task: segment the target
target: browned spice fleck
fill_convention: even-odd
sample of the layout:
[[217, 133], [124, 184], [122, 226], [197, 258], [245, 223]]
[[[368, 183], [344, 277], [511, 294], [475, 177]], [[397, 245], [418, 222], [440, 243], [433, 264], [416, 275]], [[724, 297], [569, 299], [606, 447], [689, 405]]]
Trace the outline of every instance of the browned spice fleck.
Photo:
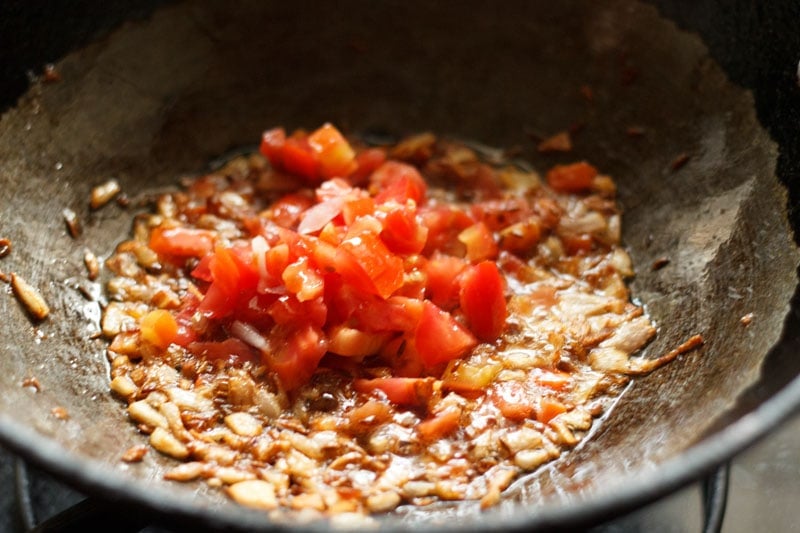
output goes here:
[[653, 271], [656, 271], [661, 269], [668, 265], [670, 262], [669, 258], [665, 257], [660, 257], [653, 262], [651, 267]]
[[60, 73], [57, 69], [54, 64], [49, 63], [44, 66], [43, 71], [42, 80], [47, 83], [53, 83], [61, 81], [62, 78]]
[[639, 138], [644, 136], [645, 131], [642, 127], [638, 126], [630, 126], [626, 128], [626, 135], [632, 138]]
[[121, 458], [122, 461], [130, 463], [138, 462], [142, 461], [147, 452], [147, 447], [144, 445], [135, 445], [124, 452]]
[[51, 410], [51, 414], [55, 417], [60, 420], [67, 420], [69, 417], [69, 413], [64, 407], [60, 406], [56, 406]]
[[116, 203], [121, 207], [125, 208], [129, 206], [131, 202], [130, 198], [127, 194], [123, 193], [121, 193], [117, 196], [116, 201]]
[[572, 142], [570, 134], [568, 131], [563, 131], [545, 139], [538, 144], [537, 149], [538, 151], [543, 153], [556, 152], [568, 152], [572, 150]]
[[72, 238], [77, 238], [81, 235], [82, 231], [82, 227], [80, 221], [76, 212], [70, 208], [65, 208], [62, 212], [65, 221], [69, 232]]
[[0, 238], [0, 258], [6, 257], [11, 253], [12, 249], [12, 243], [10, 239], [6, 238]]
[[14, 292], [18, 299], [25, 307], [32, 317], [38, 320], [42, 320], [49, 315], [50, 310], [46, 302], [38, 290], [23, 279], [14, 273], [11, 273], [11, 285]]
[[594, 100], [594, 94], [592, 88], [588, 85], [582, 85], [580, 88], [580, 92], [583, 98], [588, 102], [593, 102]]
[[41, 392], [41, 385], [36, 377], [31, 376], [26, 378], [22, 381], [22, 387], [29, 387], [33, 388], [37, 392]]
[[748, 326], [752, 323], [754, 316], [755, 315], [751, 312], [752, 313], [748, 313], [740, 318], [740, 321], [743, 326]]
[[686, 153], [682, 153], [676, 157], [672, 162], [670, 166], [672, 171], [676, 171], [683, 167], [689, 160], [690, 156]]
[[90, 280], [94, 281], [99, 275], [100, 266], [97, 258], [90, 250], [86, 249], [84, 255], [84, 263], [87, 269], [89, 281]]

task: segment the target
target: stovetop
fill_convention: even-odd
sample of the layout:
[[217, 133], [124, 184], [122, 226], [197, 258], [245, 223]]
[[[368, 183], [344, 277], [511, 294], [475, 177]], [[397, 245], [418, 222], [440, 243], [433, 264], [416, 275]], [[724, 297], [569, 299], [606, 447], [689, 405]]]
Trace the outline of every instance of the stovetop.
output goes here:
[[[756, 531], [783, 532], [800, 531], [800, 416], [796, 416], [764, 439], [734, 459], [729, 466], [726, 504], [723, 508], [722, 533], [748, 533]], [[53, 524], [51, 518], [66, 510], [80, 509], [85, 496], [54, 480], [46, 474], [29, 466], [15, 468], [18, 459], [0, 447], [0, 481], [6, 489], [0, 492], [0, 532], [14, 533], [27, 531], [35, 524]], [[663, 532], [669, 533], [699, 532], [704, 530], [703, 484], [698, 482], [629, 515], [620, 517], [591, 529], [591, 533]], [[172, 533], [159, 527], [130, 523], [126, 525], [124, 517], [120, 518], [113, 530], [143, 533]], [[26, 473], [28, 490], [18, 494], [17, 488], [26, 488], [17, 477]], [[67, 529], [48, 529], [53, 532]]]

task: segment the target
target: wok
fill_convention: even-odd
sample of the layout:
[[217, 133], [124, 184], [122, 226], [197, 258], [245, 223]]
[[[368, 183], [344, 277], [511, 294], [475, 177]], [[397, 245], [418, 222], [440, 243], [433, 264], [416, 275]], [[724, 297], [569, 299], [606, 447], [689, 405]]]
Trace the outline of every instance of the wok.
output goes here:
[[[794, 295], [798, 254], [791, 232], [797, 229], [798, 159], [798, 89], [793, 80], [797, 39], [789, 24], [799, 14], [791, 2], [758, 4], [704, 2], [688, 9], [683, 2], [641, 3], [627, 0], [550, 2], [380, 2], [198, 2], [144, 3], [133, 10], [122, 3], [78, 2], [42, 15], [34, 3], [7, 3], [2, 34], [21, 37], [4, 48], [12, 73], [56, 60], [60, 82], [34, 81], [23, 95], [19, 77], [7, 76], [2, 95], [7, 110], [0, 120], [0, 236], [11, 239], [14, 251], [0, 262], [0, 271], [16, 272], [41, 289], [53, 312], [44, 322], [33, 322], [11, 294], [0, 299], [0, 438], [6, 446], [83, 491], [169, 523], [185, 519], [210, 527], [249, 528], [292, 527], [292, 523], [237, 507], [207, 485], [169, 483], [160, 479], [171, 461], [152, 453], [136, 466], [119, 462], [122, 451], [144, 441], [110, 392], [104, 341], [93, 337], [103, 300], [100, 285], [86, 281], [82, 255], [87, 247], [102, 259], [129, 233], [139, 195], [176, 185], [179, 176], [201, 171], [219, 154], [254, 142], [267, 126], [312, 128], [328, 120], [348, 131], [397, 135], [425, 130], [500, 147], [516, 146], [536, 169], [584, 157], [618, 180], [625, 242], [638, 269], [631, 289], [659, 325], [659, 335], [644, 356], [658, 356], [697, 332], [705, 338], [704, 347], [634, 382], [591, 438], [561, 459], [512, 485], [501, 504], [481, 513], [474, 504], [447, 503], [378, 517], [386, 528], [565, 528], [589, 524], [641, 505], [704, 476], [785, 419], [800, 404], [798, 302]], [[114, 176], [133, 202], [126, 208], [114, 203], [94, 212], [87, 206], [90, 189]], [[534, 140], [572, 127], [575, 149], [569, 154], [538, 154]], [[80, 238], [69, 237], [61, 212], [73, 208], [84, 225]], [[67, 420], [52, 415], [53, 407], [66, 409]], [[670, 261], [661, 269], [650, 268], [663, 257]]]

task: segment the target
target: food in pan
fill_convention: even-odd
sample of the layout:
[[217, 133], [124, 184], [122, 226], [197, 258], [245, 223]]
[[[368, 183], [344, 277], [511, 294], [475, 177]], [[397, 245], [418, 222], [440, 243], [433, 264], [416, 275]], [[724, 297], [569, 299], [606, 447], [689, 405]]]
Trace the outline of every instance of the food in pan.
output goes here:
[[[265, 509], [308, 509], [327, 514], [387, 512], [401, 505], [425, 505], [441, 500], [473, 500], [490, 507], [514, 480], [569, 451], [588, 434], [632, 375], [649, 372], [703, 341], [697, 337], [657, 359], [634, 356], [657, 332], [642, 307], [632, 302], [625, 281], [634, 271], [620, 240], [621, 219], [613, 180], [585, 161], [550, 168], [542, 179], [537, 173], [464, 143], [421, 134], [381, 147], [347, 139], [329, 123], [310, 133], [275, 128], [264, 133], [259, 153], [237, 157], [213, 172], [185, 181], [181, 190], [159, 196], [154, 212], [137, 216], [132, 239], [120, 244], [106, 263], [113, 275], [107, 286], [111, 301], [104, 311], [103, 332], [111, 339], [112, 390], [127, 402], [129, 415], [156, 450], [181, 461], [165, 475], [174, 481], [207, 480], [243, 504]], [[139, 446], [125, 460], [141, 461], [145, 454]]]

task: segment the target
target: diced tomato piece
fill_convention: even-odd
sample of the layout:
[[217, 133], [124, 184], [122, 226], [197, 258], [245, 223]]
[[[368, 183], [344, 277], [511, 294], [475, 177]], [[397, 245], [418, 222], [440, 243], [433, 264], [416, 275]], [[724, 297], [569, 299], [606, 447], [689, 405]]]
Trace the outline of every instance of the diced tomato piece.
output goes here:
[[566, 193], [579, 193], [588, 190], [591, 186], [594, 179], [598, 173], [597, 168], [583, 161], [567, 165], [558, 165], [549, 170], [546, 177], [548, 183], [555, 191]]
[[348, 142], [339, 131], [331, 123], [326, 123], [307, 137], [311, 147], [316, 153], [319, 164], [319, 172], [323, 178], [340, 177], [348, 177], [357, 167], [354, 151]]
[[317, 155], [308, 143], [307, 139], [293, 136], [294, 137], [287, 138], [281, 151], [282, 166], [286, 171], [297, 175], [305, 179], [309, 183], [318, 183], [320, 180], [318, 173], [318, 164]]
[[464, 244], [466, 248], [466, 258], [471, 262], [477, 262], [497, 258], [498, 248], [491, 230], [482, 222], [478, 222], [460, 232], [457, 239]]
[[387, 161], [374, 171], [370, 179], [371, 183], [378, 191], [375, 197], [376, 203], [381, 204], [393, 200], [401, 205], [410, 199], [419, 205], [425, 197], [427, 190], [427, 186], [423, 178], [414, 166], [394, 161]]
[[354, 311], [352, 316], [358, 323], [361, 328], [370, 331], [392, 331], [407, 332], [415, 330], [422, 316], [423, 306], [422, 300], [396, 296], [392, 296], [385, 300], [375, 297], [361, 302]]
[[383, 241], [392, 252], [400, 254], [420, 254], [425, 247], [429, 229], [421, 224], [416, 214], [416, 210], [411, 207], [404, 205], [392, 210], [386, 214], [383, 220], [383, 230], [380, 235]]
[[303, 213], [313, 205], [313, 200], [308, 194], [295, 193], [284, 196], [272, 204], [268, 211], [269, 218], [279, 225], [286, 228], [295, 228], [300, 221]]
[[505, 418], [513, 421], [520, 422], [534, 417], [536, 412], [534, 407], [531, 402], [523, 384], [515, 381], [506, 381], [499, 384], [492, 390], [491, 397], [493, 402], [501, 412]]
[[338, 246], [344, 238], [346, 231], [345, 226], [339, 225], [332, 222], [330, 222], [324, 226], [318, 235], [319, 240], [327, 244]]
[[459, 407], [451, 406], [430, 418], [423, 421], [417, 426], [417, 430], [422, 440], [429, 442], [434, 442], [452, 433], [459, 427], [461, 414]]
[[494, 200], [487, 200], [474, 204], [471, 208], [472, 215], [477, 220], [486, 224], [491, 231], [498, 231], [511, 225], [525, 220], [531, 216], [531, 209], [529, 203], [525, 198], [517, 197]]
[[461, 326], [450, 314], [442, 310], [426, 299], [424, 303], [421, 319], [415, 334], [415, 346], [423, 365], [430, 367], [464, 356], [477, 345], [477, 341], [470, 331]]
[[536, 417], [537, 420], [545, 424], [550, 422], [555, 417], [562, 413], [566, 412], [566, 406], [560, 401], [548, 398], [541, 398], [535, 407]]
[[[353, 271], [352, 266], [348, 265], [343, 269], [341, 263], [346, 260], [353, 258], [358, 266], [367, 276], [372, 287], [369, 292], [373, 292], [386, 299], [396, 290], [402, 286], [404, 269], [402, 259], [390, 252], [386, 246], [375, 233], [364, 231], [352, 236], [348, 235], [337, 250], [336, 260], [337, 264], [336, 270], [343, 275], [348, 282], [356, 284], [360, 281], [349, 276], [361, 277]], [[346, 252], [349, 258], [340, 252]]]
[[475, 336], [482, 341], [489, 342], [495, 340], [503, 331], [508, 314], [506, 299], [504, 293], [505, 283], [495, 263], [490, 261], [484, 261], [468, 268], [459, 278], [460, 290], [459, 298], [461, 307], [470, 329]]
[[566, 389], [571, 382], [571, 376], [567, 373], [554, 371], [550, 371], [542, 369], [538, 369], [533, 375], [533, 381], [537, 384], [545, 386], [554, 390], [560, 391]]
[[324, 288], [324, 281], [319, 272], [309, 264], [309, 260], [307, 256], [301, 256], [295, 261], [287, 266], [282, 273], [282, 279], [288, 291], [296, 295], [297, 299], [301, 302], [316, 298], [322, 295]]
[[209, 266], [212, 256], [211, 254], [207, 254], [201, 258], [196, 267], [192, 270], [191, 275], [197, 279], [208, 282], [210, 282], [213, 280]]
[[350, 176], [350, 181], [355, 185], [360, 185], [365, 183], [374, 170], [381, 166], [386, 160], [386, 151], [381, 148], [367, 148], [357, 154], [355, 160], [357, 164], [357, 168]]
[[391, 378], [355, 379], [353, 382], [353, 387], [357, 392], [364, 393], [370, 393], [376, 390], [382, 391], [386, 396], [388, 400], [397, 405], [416, 406], [426, 405], [432, 396], [433, 391], [434, 379], [430, 378], [414, 378], [390, 377]]
[[214, 247], [215, 233], [209, 230], [179, 227], [169, 228], [158, 227], [153, 229], [150, 238], [149, 247], [158, 254], [164, 256], [189, 257], [201, 257], [211, 252]]
[[577, 235], [562, 235], [561, 240], [564, 245], [565, 250], [568, 255], [573, 255], [584, 254], [591, 251], [594, 245], [594, 241], [591, 235], [585, 234], [579, 234]]
[[291, 261], [289, 247], [285, 242], [272, 247], [267, 251], [265, 256], [266, 260], [266, 268], [269, 275], [280, 280], [284, 271]]
[[239, 248], [226, 248], [218, 245], [209, 262], [209, 268], [212, 279], [212, 283], [200, 304], [198, 310], [210, 318], [221, 318], [229, 315], [237, 305], [240, 300], [249, 298], [254, 295], [259, 279], [259, 275], [255, 266], [251, 251]]
[[157, 309], [149, 312], [140, 319], [140, 335], [143, 340], [152, 344], [161, 349], [165, 349], [176, 340], [178, 333], [178, 323], [169, 311], [161, 309]]
[[445, 310], [450, 311], [459, 305], [459, 290], [458, 277], [468, 265], [462, 258], [438, 254], [427, 261], [424, 268], [427, 276], [426, 295], [433, 303]]
[[285, 129], [281, 128], [274, 128], [263, 132], [259, 150], [270, 162], [275, 167], [282, 167], [282, 152], [286, 139]]
[[325, 324], [328, 314], [328, 308], [322, 297], [317, 298], [301, 302], [294, 295], [283, 295], [274, 300], [267, 310], [267, 312], [274, 320], [278, 325], [295, 325], [303, 323], [309, 323], [317, 327], [321, 327]]
[[285, 339], [278, 342], [274, 342], [279, 335], [272, 335], [274, 351], [264, 354], [268, 366], [276, 374], [285, 390], [290, 391], [308, 382], [315, 371], [320, 361], [327, 351], [327, 340], [320, 329], [310, 324], [306, 324], [285, 335]]
[[432, 255], [436, 250], [450, 255], [463, 256], [465, 252], [465, 245], [457, 240], [458, 233], [475, 223], [470, 215], [457, 207], [443, 206], [437, 206], [432, 208], [420, 209], [421, 223], [429, 229], [426, 245], [422, 252], [426, 255]]
[[188, 344], [187, 349], [194, 355], [210, 360], [221, 360], [236, 363], [240, 363], [259, 359], [256, 350], [237, 338], [232, 337], [220, 342], [192, 342]]
[[357, 329], [341, 325], [333, 328], [328, 332], [329, 342], [328, 350], [334, 354], [347, 357], [363, 357], [377, 354], [380, 350], [387, 339], [387, 333], [367, 332]]
[[342, 209], [342, 213], [345, 225], [351, 225], [358, 217], [375, 214], [375, 201], [370, 197], [362, 197], [346, 201]]

